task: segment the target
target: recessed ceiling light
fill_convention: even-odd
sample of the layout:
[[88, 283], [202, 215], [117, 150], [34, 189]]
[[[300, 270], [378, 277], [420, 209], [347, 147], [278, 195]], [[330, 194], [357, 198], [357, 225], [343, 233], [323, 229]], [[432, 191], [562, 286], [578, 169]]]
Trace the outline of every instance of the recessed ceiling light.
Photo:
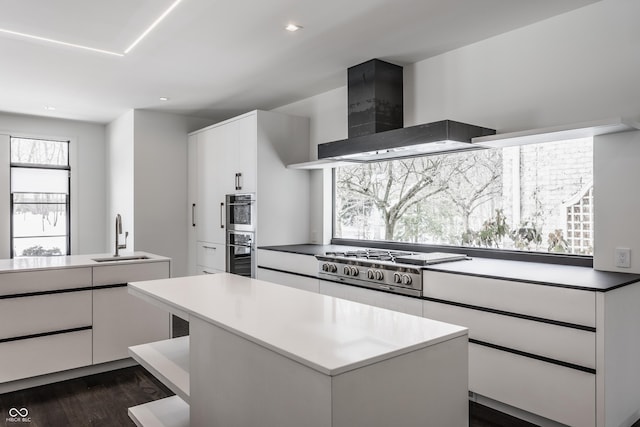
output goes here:
[[182, 0], [177, 0], [163, 13], [143, 32], [124, 52], [126, 54], [130, 52], [146, 35], [150, 32], [170, 13]]
[[167, 97], [160, 97], [159, 100], [162, 101], [167, 101], [170, 99]]
[[56, 110], [56, 107], [54, 106], [49, 105], [45, 105], [44, 108], [45, 110], [52, 111]]
[[0, 32], [26, 38], [67, 46], [106, 54], [118, 56], [124, 56], [124, 54], [105, 50], [90, 47], [61, 41], [38, 36], [29, 34], [22, 33], [4, 29], [0, 29]]
[[303, 28], [304, 27], [294, 24], [288, 24], [285, 28], [287, 31], [294, 32]]

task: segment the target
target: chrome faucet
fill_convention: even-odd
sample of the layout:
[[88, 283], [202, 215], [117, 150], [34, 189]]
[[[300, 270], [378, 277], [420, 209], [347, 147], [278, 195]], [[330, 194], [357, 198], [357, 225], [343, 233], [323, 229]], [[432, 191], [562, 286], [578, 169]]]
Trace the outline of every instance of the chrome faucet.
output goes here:
[[115, 252], [114, 257], [118, 257], [119, 255], [119, 250], [121, 249], [125, 249], [126, 247], [126, 243], [128, 236], [128, 232], [129, 231], [125, 232], [125, 240], [124, 244], [119, 244], [118, 239], [119, 241], [119, 235], [122, 234], [122, 219], [120, 214], [116, 214], [115, 225]]

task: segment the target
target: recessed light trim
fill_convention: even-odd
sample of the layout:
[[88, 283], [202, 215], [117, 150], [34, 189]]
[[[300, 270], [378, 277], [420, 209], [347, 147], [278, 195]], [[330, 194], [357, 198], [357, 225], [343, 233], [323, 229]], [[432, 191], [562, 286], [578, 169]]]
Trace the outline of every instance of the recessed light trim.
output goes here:
[[303, 28], [302, 26], [291, 23], [285, 27], [286, 30], [290, 32], [294, 32], [299, 30]]
[[46, 105], [45, 104], [44, 109], [50, 111], [55, 111], [56, 109], [56, 107], [51, 105]]
[[169, 101], [169, 98], [167, 97], [160, 97], [159, 100], [162, 101]]
[[128, 53], [147, 35], [171, 12], [182, 0], [177, 0], [163, 13], [143, 32], [124, 52], [126, 54]]
[[65, 42], [53, 39], [38, 36], [24, 33], [17, 32], [5, 29], [0, 29], [0, 32], [12, 35], [35, 40], [43, 41], [56, 44], [97, 52], [121, 57], [125, 54], [105, 50], [77, 44]]

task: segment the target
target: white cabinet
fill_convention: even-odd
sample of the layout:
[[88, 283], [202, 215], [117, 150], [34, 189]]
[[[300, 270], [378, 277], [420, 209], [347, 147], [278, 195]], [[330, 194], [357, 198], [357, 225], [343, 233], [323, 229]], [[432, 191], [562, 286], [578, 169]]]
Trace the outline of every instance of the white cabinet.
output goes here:
[[596, 422], [596, 293], [583, 290], [431, 271], [424, 271], [423, 276], [424, 300], [423, 311], [425, 317], [469, 327], [469, 389], [478, 394], [528, 412], [568, 425], [595, 426]]
[[188, 136], [188, 156], [187, 179], [187, 216], [189, 220], [187, 237], [188, 241], [187, 254], [187, 274], [192, 275], [196, 273], [196, 249], [197, 233], [196, 222], [200, 217], [198, 214], [198, 205], [197, 182], [198, 134]]
[[225, 272], [225, 245], [221, 244], [198, 241], [196, 247], [197, 270], [206, 274], [208, 273]]
[[321, 280], [319, 280], [319, 289], [320, 293], [326, 295], [344, 299], [365, 304], [418, 316], [422, 316], [422, 300], [418, 298], [413, 298], [400, 295], [390, 294], [378, 291]]
[[295, 288], [316, 293], [319, 293], [319, 281], [314, 278], [305, 277], [300, 275], [283, 272], [262, 268], [257, 268], [257, 279]]
[[[224, 184], [228, 175], [226, 157], [227, 148], [224, 143], [226, 130], [224, 127], [215, 127], [198, 135], [197, 146], [197, 195], [196, 208], [196, 232], [197, 240], [201, 241], [224, 244], [225, 240], [224, 213], [224, 202], [225, 194], [230, 190]], [[229, 184], [233, 181], [229, 179]]]
[[[273, 112], [254, 111], [189, 134], [189, 223], [192, 235], [188, 254], [191, 271], [217, 267], [198, 264], [197, 242], [224, 245], [226, 240], [226, 218], [225, 195], [236, 193], [256, 193], [256, 232], [255, 241], [257, 245], [273, 245], [303, 243], [309, 241], [309, 172], [285, 168], [287, 164], [303, 161], [308, 156], [309, 132], [309, 122], [307, 118], [295, 117]], [[195, 213], [195, 227], [191, 214], [191, 208]], [[295, 210], [291, 207], [295, 200]]]
[[169, 262], [157, 262], [110, 266], [94, 267], [93, 316], [93, 364], [122, 359], [128, 357], [128, 347], [140, 344], [170, 338], [170, 317], [168, 313], [141, 300], [129, 294], [126, 286], [127, 282], [158, 279], [169, 277]]

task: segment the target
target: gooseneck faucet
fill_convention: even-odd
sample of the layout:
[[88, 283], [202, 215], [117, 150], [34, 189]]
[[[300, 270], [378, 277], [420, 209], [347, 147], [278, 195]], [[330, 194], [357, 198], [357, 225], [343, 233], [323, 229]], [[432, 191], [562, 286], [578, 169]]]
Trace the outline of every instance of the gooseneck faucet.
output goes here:
[[128, 230], [125, 234], [125, 240], [124, 244], [119, 244], [119, 235], [122, 234], [122, 219], [120, 214], [117, 214], [115, 221], [115, 250], [114, 257], [119, 257], [119, 249], [126, 249], [126, 243], [128, 236]]

